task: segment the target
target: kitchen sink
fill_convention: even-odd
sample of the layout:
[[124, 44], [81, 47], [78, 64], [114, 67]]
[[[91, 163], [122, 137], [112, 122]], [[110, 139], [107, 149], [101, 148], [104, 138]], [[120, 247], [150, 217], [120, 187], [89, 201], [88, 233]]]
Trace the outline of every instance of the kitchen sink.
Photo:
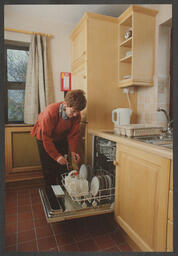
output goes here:
[[138, 137], [134, 137], [135, 140], [141, 141], [147, 143], [149, 143], [163, 147], [171, 149], [173, 148], [173, 139], [171, 138], [159, 136], [143, 136]]

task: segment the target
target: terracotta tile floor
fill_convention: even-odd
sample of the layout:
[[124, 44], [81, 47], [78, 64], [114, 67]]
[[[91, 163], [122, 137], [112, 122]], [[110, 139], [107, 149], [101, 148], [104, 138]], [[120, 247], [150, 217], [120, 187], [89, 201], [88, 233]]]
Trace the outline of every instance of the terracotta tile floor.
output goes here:
[[113, 217], [113, 214], [108, 214], [77, 219], [64, 222], [52, 223], [50, 224], [46, 221], [39, 195], [38, 188], [29, 188], [9, 191], [6, 192], [6, 231], [5, 240], [6, 251], [15, 251], [19, 252], [26, 251], [52, 251], [56, 252], [63, 251], [103, 251], [108, 252], [131, 251], [131, 248], [126, 243]]

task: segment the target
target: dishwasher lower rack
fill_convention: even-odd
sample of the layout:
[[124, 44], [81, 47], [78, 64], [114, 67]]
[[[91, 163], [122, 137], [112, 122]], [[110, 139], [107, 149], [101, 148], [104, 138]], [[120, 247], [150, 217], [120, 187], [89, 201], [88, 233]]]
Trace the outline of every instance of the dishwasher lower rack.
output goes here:
[[82, 208], [86, 208], [89, 206], [97, 207], [99, 205], [105, 203], [112, 203], [114, 202], [115, 192], [115, 176], [107, 171], [105, 170], [98, 170], [100, 171], [96, 172], [96, 176], [103, 175], [110, 175], [112, 182], [112, 183], [111, 187], [103, 189], [99, 189], [97, 195], [95, 196], [94, 197], [90, 191], [90, 182], [88, 182], [89, 186], [89, 191], [86, 193], [76, 193], [78, 194], [74, 193], [69, 192], [69, 191], [65, 183], [65, 178], [68, 174], [69, 173], [65, 173], [61, 175], [62, 180], [62, 184], [66, 192], [72, 200], [72, 201], [76, 202], [82, 206]]

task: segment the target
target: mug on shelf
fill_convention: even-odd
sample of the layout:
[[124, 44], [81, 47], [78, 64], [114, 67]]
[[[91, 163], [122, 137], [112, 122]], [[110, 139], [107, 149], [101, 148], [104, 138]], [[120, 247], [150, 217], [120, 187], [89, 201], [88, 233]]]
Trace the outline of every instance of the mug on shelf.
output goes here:
[[129, 30], [125, 32], [124, 36], [126, 40], [129, 39], [132, 35], [132, 29], [130, 28]]

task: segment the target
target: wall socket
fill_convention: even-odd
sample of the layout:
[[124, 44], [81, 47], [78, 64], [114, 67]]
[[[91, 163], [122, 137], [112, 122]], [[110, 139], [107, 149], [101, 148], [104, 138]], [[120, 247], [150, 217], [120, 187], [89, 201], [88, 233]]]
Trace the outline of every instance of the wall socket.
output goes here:
[[123, 88], [123, 93], [125, 94], [130, 93], [128, 94], [133, 94], [134, 92], [134, 87], [130, 87], [128, 88]]

